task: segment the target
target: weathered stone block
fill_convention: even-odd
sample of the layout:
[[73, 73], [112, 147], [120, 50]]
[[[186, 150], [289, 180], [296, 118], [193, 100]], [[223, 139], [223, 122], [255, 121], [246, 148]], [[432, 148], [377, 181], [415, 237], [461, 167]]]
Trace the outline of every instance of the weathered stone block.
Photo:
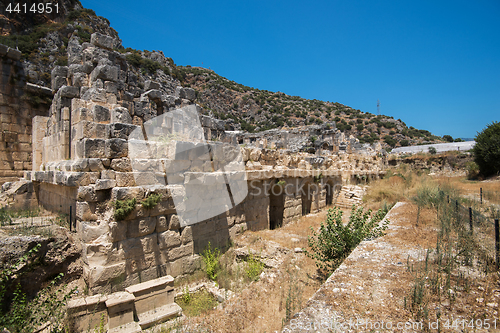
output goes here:
[[76, 143], [76, 152], [77, 158], [105, 158], [105, 139], [82, 139], [81, 141]]
[[111, 239], [112, 242], [116, 242], [127, 239], [127, 225], [125, 222], [117, 221], [112, 221], [114, 222], [109, 222], [109, 235]]
[[113, 123], [132, 124], [132, 118], [129, 113], [128, 109], [127, 109], [123, 107], [119, 107], [114, 109], [111, 111], [111, 123]]
[[181, 237], [179, 232], [177, 231], [168, 230], [168, 231], [163, 232], [158, 234], [158, 238], [159, 246], [160, 249], [165, 249], [180, 246], [181, 244]]
[[110, 179], [115, 180], [116, 178], [116, 172], [112, 170], [108, 170], [106, 169], [101, 171], [101, 179]]
[[110, 120], [110, 112], [108, 108], [96, 104], [96, 105], [93, 106], [92, 111], [94, 121], [99, 123], [100, 122], [109, 122]]
[[116, 181], [116, 185], [122, 187], [129, 187], [136, 186], [135, 177], [134, 179], [134, 174], [130, 172], [117, 172], [115, 173]]
[[154, 234], [144, 236], [139, 238], [132, 238], [126, 239], [120, 242], [119, 243], [119, 247], [123, 249], [126, 258], [134, 258], [143, 256], [147, 253], [150, 253], [158, 251], [158, 247], [157, 234], [153, 233]]
[[156, 218], [151, 217], [147, 217], [139, 220], [128, 221], [128, 226], [127, 237], [132, 238], [144, 236], [150, 234], [154, 232], [156, 228]]
[[86, 221], [96, 221], [97, 219], [97, 215], [93, 213], [90, 206], [87, 202], [83, 202], [77, 201], [76, 204], [76, 216], [79, 220]]
[[144, 84], [144, 90], [147, 91], [153, 89], [160, 89], [161, 87], [160, 83], [154, 81], [148, 80], [146, 80]]
[[178, 247], [171, 248], [168, 252], [168, 260], [171, 261], [176, 260], [180, 258], [188, 256], [193, 254], [194, 247], [193, 243], [190, 243], [186, 245], [182, 245]]
[[96, 191], [109, 189], [115, 187], [116, 185], [116, 181], [111, 179], [98, 179], [97, 181], [96, 179], [95, 187]]
[[187, 244], [193, 241], [193, 239], [192, 228], [189, 226], [187, 226], [183, 228], [181, 235], [181, 240], [183, 244]]
[[118, 74], [119, 70], [118, 67], [114, 66], [106, 65], [100, 65], [95, 68], [90, 75], [91, 79], [92, 82], [98, 80], [96, 79], [100, 79], [104, 81], [117, 81], [118, 79]]
[[80, 93], [80, 89], [78, 87], [68, 86], [63, 86], [59, 88], [58, 93], [61, 97], [68, 98], [74, 98], [79, 97]]
[[168, 221], [167, 219], [168, 215], [166, 216], [159, 216], [157, 217], [156, 230], [157, 233], [160, 233], [164, 231], [168, 230], [169, 219]]
[[112, 199], [113, 201], [118, 200], [127, 200], [135, 198], [138, 200], [142, 200], [144, 197], [144, 189], [141, 187], [115, 187], [112, 191]]
[[169, 230], [176, 230], [180, 229], [180, 220], [177, 214], [172, 214], [174, 215], [171, 215], [169, 223]]
[[111, 139], [106, 140], [105, 147], [105, 156], [108, 158], [117, 159], [115, 158], [126, 157], [128, 154], [128, 144], [127, 140], [115, 138]]
[[110, 36], [104, 35], [97, 32], [91, 35], [91, 44], [93, 44], [99, 47], [104, 48], [109, 50], [113, 50], [114, 47], [118, 46], [118, 41]]
[[136, 129], [139, 127], [134, 125], [129, 124], [119, 123], [113, 123], [109, 125], [110, 131], [110, 137], [113, 138], [128, 139], [129, 135]]
[[110, 166], [113, 170], [121, 172], [131, 172], [132, 170], [131, 164], [129, 159], [127, 158], [122, 158], [118, 159], [113, 159]]

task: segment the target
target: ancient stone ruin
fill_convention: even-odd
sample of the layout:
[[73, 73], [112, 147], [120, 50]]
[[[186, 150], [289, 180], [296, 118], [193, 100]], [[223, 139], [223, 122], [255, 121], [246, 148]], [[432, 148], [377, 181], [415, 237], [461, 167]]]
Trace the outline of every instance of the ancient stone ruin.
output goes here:
[[[129, 70], [125, 55], [113, 50], [117, 42], [113, 38], [95, 33], [89, 43], [79, 44], [77, 37], [69, 41], [68, 52], [69, 66], [58, 66], [52, 72], [53, 99], [47, 116], [32, 111], [32, 135], [22, 140], [33, 143], [30, 158], [23, 159], [32, 170], [24, 172], [24, 182], [31, 200], [27, 204], [38, 204], [51, 211], [69, 214], [72, 225], [83, 245], [84, 277], [91, 297], [73, 302], [69, 306], [80, 327], [87, 325], [89, 311], [108, 312], [106, 322], [110, 329], [128, 323], [138, 330], [147, 326], [154, 311], [144, 299], [152, 296], [163, 298], [157, 305], [169, 307], [168, 314], [177, 314], [177, 309], [168, 293], [173, 277], [191, 273], [200, 267], [200, 254], [210, 241], [213, 247], [224, 248], [237, 235], [247, 230], [275, 229], [303, 216], [345, 199], [337, 197], [343, 185], [369, 181], [383, 174], [386, 166], [385, 156], [361, 146], [335, 129], [335, 124], [253, 134], [225, 131], [225, 122], [203, 115], [201, 106], [195, 105], [196, 93], [192, 88], [175, 87], [159, 82], [147, 81], [140, 87], [134, 73]], [[197, 113], [198, 133], [193, 127], [184, 125], [182, 130], [176, 129], [178, 121], [170, 116], [179, 110]], [[134, 302], [140, 325], [134, 322], [132, 312]], [[129, 209], [116, 214], [120, 205], [129, 205]], [[191, 133], [186, 137], [172, 135], [176, 133]], [[240, 177], [233, 184], [230, 179], [236, 175]], [[154, 129], [149, 129], [152, 123], [158, 124]], [[237, 163], [242, 169], [233, 169]], [[20, 176], [16, 170], [11, 176]], [[197, 196], [197, 201], [188, 201]]]

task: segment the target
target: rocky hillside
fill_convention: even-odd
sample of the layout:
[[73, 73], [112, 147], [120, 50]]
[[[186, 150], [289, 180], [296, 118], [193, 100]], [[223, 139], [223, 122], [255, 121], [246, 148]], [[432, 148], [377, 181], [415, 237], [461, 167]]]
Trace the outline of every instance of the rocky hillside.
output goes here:
[[[179, 85], [195, 88], [196, 94], [196, 102], [203, 107], [205, 113], [226, 121], [226, 129], [256, 132], [277, 128], [296, 127], [305, 125], [329, 123], [334, 121], [339, 130], [358, 139], [362, 143], [381, 142], [385, 148], [443, 141], [443, 139], [433, 135], [428, 131], [408, 127], [402, 120], [382, 115], [378, 116], [337, 103], [305, 99], [298, 96], [290, 96], [280, 92], [272, 92], [248, 87], [220, 76], [211, 70], [197, 67], [176, 66], [172, 59], [167, 57], [160, 51], [140, 51], [123, 47], [120, 41], [113, 48], [125, 55], [126, 66], [135, 73], [139, 95], [147, 79], [162, 83], [161, 90], [172, 94]], [[1, 32], [0, 43], [13, 47], [18, 47], [23, 54], [23, 64], [29, 82], [42, 86], [51, 87], [51, 71], [56, 66], [68, 65], [67, 50], [72, 47], [70, 40], [77, 37], [85, 48], [85, 42], [89, 42], [91, 34], [95, 32], [111, 36], [119, 41], [118, 34], [110, 25], [109, 21], [105, 18], [97, 16], [93, 10], [84, 8], [78, 0], [63, 0], [59, 16], [34, 16], [22, 22], [13, 17], [0, 16]]]

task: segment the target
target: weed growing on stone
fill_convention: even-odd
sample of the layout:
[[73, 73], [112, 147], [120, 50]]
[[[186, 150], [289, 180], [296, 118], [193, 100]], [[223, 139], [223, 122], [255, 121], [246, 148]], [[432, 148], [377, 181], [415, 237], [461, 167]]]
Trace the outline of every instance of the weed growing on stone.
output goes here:
[[161, 200], [162, 198], [161, 194], [153, 194], [155, 193], [151, 194], [145, 199], [141, 202], [142, 206], [147, 209], [151, 209], [155, 207]]
[[211, 249], [211, 243], [209, 242], [206, 248], [202, 254], [202, 258], [205, 265], [205, 270], [207, 277], [211, 280], [216, 281], [218, 273], [220, 268], [219, 261], [221, 254], [218, 248]]
[[203, 289], [191, 294], [188, 292], [189, 297], [184, 297], [185, 293], [181, 297], [176, 299], [176, 301], [181, 308], [183, 309], [183, 313], [188, 316], [196, 316], [214, 308], [218, 304], [216, 300], [211, 293], [204, 289]]
[[120, 201], [122, 200], [116, 200], [114, 203], [115, 213], [114, 211], [114, 216], [117, 221], [119, 221], [123, 220], [132, 212], [136, 205], [136, 199], [134, 198], [132, 199], [126, 200]]

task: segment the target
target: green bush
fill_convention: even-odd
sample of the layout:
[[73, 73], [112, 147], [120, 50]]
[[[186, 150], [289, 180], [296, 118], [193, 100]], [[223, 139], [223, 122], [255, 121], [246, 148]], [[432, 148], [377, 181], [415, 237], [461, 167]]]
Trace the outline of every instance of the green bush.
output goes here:
[[122, 200], [119, 200], [115, 201], [114, 206], [115, 209], [114, 216], [117, 221], [120, 221], [124, 219], [132, 212], [135, 207], [136, 203], [136, 199], [134, 198], [132, 199], [120, 201]]
[[308, 236], [308, 244], [312, 251], [305, 251], [306, 255], [315, 260], [318, 268], [324, 273], [329, 274], [333, 272], [352, 251], [363, 239], [377, 237], [381, 236], [386, 229], [389, 222], [387, 219], [381, 226], [379, 224], [387, 212], [379, 209], [372, 217], [371, 210], [364, 212], [362, 207], [357, 208], [353, 205], [348, 224], [344, 225], [342, 221], [342, 211], [338, 208], [329, 209], [325, 223], [321, 223], [320, 228], [318, 232], [311, 228], [312, 236]]
[[247, 265], [245, 269], [245, 273], [248, 278], [252, 281], [256, 281], [258, 279], [264, 268], [264, 264], [258, 260], [252, 255], [251, 254], [247, 260]]
[[475, 161], [479, 167], [480, 172], [485, 176], [489, 176], [500, 172], [500, 122], [494, 121], [479, 133], [475, 137], [476, 144], [473, 149], [474, 157]]
[[434, 147], [432, 146], [428, 148], [429, 153], [433, 155], [435, 155], [437, 153], [437, 149]]
[[205, 265], [205, 271], [209, 279], [215, 281], [219, 272], [219, 261], [221, 254], [218, 248], [211, 249], [211, 244], [209, 241], [206, 248], [202, 254], [202, 258]]
[[393, 148], [394, 148], [397, 142], [392, 136], [388, 135], [387, 134], [384, 138], [384, 142], [386, 143]]
[[404, 139], [400, 141], [400, 145], [404, 147], [407, 146], [409, 146], [409, 141], [405, 139]]
[[141, 202], [142, 206], [147, 209], [151, 209], [155, 207], [161, 200], [162, 199], [162, 195], [160, 194], [150, 194], [146, 199]]

